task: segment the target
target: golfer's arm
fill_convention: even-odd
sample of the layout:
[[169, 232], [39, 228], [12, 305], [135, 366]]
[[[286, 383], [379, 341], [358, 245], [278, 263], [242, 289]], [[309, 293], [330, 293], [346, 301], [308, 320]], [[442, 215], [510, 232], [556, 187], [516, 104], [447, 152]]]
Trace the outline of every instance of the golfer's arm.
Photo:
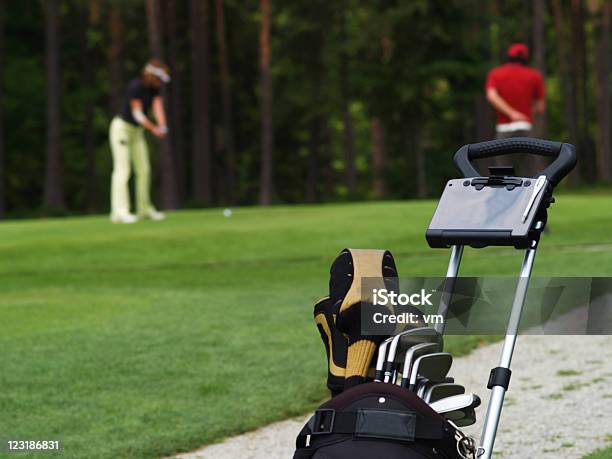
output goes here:
[[166, 118], [163, 100], [161, 96], [156, 96], [153, 100], [152, 106], [154, 115], [158, 125], [164, 128], [167, 126], [166, 122]]
[[497, 110], [502, 113], [511, 118], [516, 111], [501, 97], [495, 88], [488, 88], [486, 95], [487, 99], [493, 106]]
[[141, 124], [146, 130], [153, 131], [156, 125], [150, 121], [143, 112], [143, 108], [142, 103], [139, 99], [130, 99], [130, 108], [133, 116], [139, 124]]

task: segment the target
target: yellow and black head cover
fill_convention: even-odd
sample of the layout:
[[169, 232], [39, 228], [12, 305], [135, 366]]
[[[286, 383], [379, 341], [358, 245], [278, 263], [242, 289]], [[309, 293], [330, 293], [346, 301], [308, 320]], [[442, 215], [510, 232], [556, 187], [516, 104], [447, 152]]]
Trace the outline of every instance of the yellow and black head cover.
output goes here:
[[332, 397], [337, 395], [343, 391], [345, 382], [345, 376], [348, 341], [345, 335], [336, 328], [336, 320], [338, 312], [338, 307], [334, 305], [330, 297], [325, 297], [318, 301], [314, 307], [314, 320], [320, 334], [326, 350], [328, 365], [328, 372], [327, 385], [331, 393]]
[[399, 291], [397, 270], [392, 254], [385, 250], [344, 249], [335, 260], [330, 270], [330, 298], [333, 304], [333, 308], [337, 310], [336, 328], [344, 334], [348, 340], [344, 389], [365, 382], [378, 344], [389, 336], [382, 335], [362, 336], [361, 331], [361, 310], [366, 304], [370, 305], [371, 296], [362, 291], [362, 280], [368, 277], [368, 286], [374, 286], [380, 288], [385, 288], [389, 291]]

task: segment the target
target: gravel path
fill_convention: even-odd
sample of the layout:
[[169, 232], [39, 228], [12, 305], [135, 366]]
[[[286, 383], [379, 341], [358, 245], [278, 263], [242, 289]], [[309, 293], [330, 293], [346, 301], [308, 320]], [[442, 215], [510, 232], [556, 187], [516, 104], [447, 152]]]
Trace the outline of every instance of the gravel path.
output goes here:
[[[609, 445], [612, 439], [612, 336], [530, 336], [524, 335], [519, 337], [512, 365], [514, 372], [504, 407], [495, 447], [498, 458], [580, 458], [590, 451]], [[279, 422], [246, 434], [229, 439], [222, 443], [205, 447], [197, 451], [176, 457], [186, 459], [291, 459], [293, 452], [294, 439], [306, 419], [298, 419]], [[456, 360], [449, 374], [470, 391], [482, 396], [483, 404], [476, 410], [479, 421], [476, 425], [466, 428], [465, 432], [478, 438], [490, 392], [485, 388], [491, 366], [497, 365], [501, 342], [480, 348], [467, 356]]]

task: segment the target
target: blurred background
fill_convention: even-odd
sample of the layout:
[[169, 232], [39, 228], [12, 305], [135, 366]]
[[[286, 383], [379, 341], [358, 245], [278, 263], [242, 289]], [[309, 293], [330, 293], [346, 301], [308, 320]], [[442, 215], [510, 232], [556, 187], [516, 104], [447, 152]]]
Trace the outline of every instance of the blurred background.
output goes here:
[[125, 86], [151, 55], [164, 59], [171, 68], [173, 81], [164, 89], [171, 135], [163, 142], [152, 141], [156, 200], [165, 210], [186, 207], [311, 202], [436, 196], [444, 180], [455, 173], [449, 156], [462, 144], [492, 138], [494, 118], [483, 91], [487, 70], [503, 62], [508, 44], [523, 41], [531, 47], [531, 64], [546, 76], [548, 111], [537, 127], [538, 136], [573, 142], [580, 148], [580, 169], [570, 178], [571, 187], [612, 181], [610, 78], [611, 69], [610, 36], [611, 2], [606, 0], [411, 1], [369, 0], [306, 1], [170, 0], [0, 0], [0, 216], [7, 217], [107, 212], [111, 165], [107, 126], [123, 101]]

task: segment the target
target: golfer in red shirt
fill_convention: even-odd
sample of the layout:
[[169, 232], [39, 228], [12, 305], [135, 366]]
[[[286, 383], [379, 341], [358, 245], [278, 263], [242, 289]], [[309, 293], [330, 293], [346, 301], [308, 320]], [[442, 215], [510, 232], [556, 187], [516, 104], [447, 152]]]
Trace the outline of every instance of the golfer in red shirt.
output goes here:
[[529, 50], [526, 45], [518, 43], [510, 46], [507, 53], [507, 62], [502, 65], [491, 70], [488, 74], [486, 84], [486, 97], [496, 111], [496, 138], [506, 138], [530, 135], [533, 127], [533, 115], [539, 113], [545, 113], [545, 87], [542, 75], [536, 70], [528, 66]]

